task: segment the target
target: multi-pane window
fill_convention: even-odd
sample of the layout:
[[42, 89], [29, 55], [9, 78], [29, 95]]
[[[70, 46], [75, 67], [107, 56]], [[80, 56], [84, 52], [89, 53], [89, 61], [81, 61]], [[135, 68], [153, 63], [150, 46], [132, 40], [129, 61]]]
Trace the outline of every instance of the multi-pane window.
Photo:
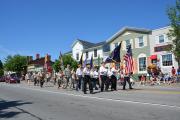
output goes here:
[[144, 45], [143, 36], [139, 37], [139, 47], [143, 47]]
[[88, 51], [86, 51], [86, 60], [88, 57]]
[[143, 57], [139, 58], [139, 71], [145, 71], [146, 69], [146, 57]]
[[171, 66], [172, 64], [172, 54], [165, 54], [167, 55], [162, 55], [162, 62], [163, 66]]
[[164, 43], [164, 35], [160, 35], [159, 38], [159, 43]]
[[97, 49], [94, 49], [94, 57], [97, 57]]
[[130, 40], [128, 40], [130, 39], [126, 40], [126, 47], [127, 49], [130, 44]]
[[79, 60], [79, 53], [77, 53], [76, 56], [76, 60]]

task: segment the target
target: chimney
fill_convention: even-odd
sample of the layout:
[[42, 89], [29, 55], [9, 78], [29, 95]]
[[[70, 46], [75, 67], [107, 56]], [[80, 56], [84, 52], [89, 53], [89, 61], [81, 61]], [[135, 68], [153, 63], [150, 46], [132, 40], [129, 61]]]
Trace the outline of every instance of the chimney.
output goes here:
[[40, 58], [40, 54], [36, 54], [36, 59], [39, 59]]

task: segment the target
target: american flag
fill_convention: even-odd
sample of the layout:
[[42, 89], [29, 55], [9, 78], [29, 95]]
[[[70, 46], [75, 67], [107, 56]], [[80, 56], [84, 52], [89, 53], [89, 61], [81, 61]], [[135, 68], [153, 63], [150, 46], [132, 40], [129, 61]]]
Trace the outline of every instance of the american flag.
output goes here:
[[133, 68], [134, 70], [133, 66], [133, 62], [132, 53], [131, 45], [130, 44], [127, 48], [127, 52], [124, 57], [125, 63], [125, 73], [133, 73]]

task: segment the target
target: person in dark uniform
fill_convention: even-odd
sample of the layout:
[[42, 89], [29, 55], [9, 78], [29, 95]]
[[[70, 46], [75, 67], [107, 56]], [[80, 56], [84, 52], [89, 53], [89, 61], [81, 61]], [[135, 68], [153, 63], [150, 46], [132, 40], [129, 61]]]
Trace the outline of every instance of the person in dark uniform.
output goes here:
[[104, 90], [104, 85], [107, 79], [107, 69], [105, 67], [105, 63], [103, 62], [100, 68], [99, 72], [100, 72], [101, 86], [101, 92], [105, 91]]
[[40, 74], [40, 87], [42, 88], [44, 83], [45, 73], [43, 72], [41, 73]]
[[83, 90], [84, 94], [87, 94], [87, 91], [86, 93], [87, 89], [87, 85], [88, 83], [89, 87], [90, 94], [93, 94], [93, 89], [90, 75], [90, 65], [89, 64], [87, 65], [86, 66], [83, 70], [84, 78], [84, 86]]
[[116, 71], [115, 67], [114, 65], [111, 69], [112, 74], [111, 77], [111, 91], [117, 90], [117, 80], [116, 76], [117, 70]]
[[124, 77], [123, 90], [127, 89], [126, 88], [126, 83], [127, 81], [129, 85], [129, 89], [133, 89], [130, 82], [130, 75], [132, 74], [126, 73], [125, 73]]

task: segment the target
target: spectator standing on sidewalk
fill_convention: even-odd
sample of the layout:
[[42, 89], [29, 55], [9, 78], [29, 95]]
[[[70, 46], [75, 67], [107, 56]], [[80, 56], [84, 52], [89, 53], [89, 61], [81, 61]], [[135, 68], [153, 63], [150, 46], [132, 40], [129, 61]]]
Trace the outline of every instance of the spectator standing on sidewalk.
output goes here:
[[176, 70], [174, 67], [172, 67], [171, 72], [172, 82], [174, 83], [175, 82]]

